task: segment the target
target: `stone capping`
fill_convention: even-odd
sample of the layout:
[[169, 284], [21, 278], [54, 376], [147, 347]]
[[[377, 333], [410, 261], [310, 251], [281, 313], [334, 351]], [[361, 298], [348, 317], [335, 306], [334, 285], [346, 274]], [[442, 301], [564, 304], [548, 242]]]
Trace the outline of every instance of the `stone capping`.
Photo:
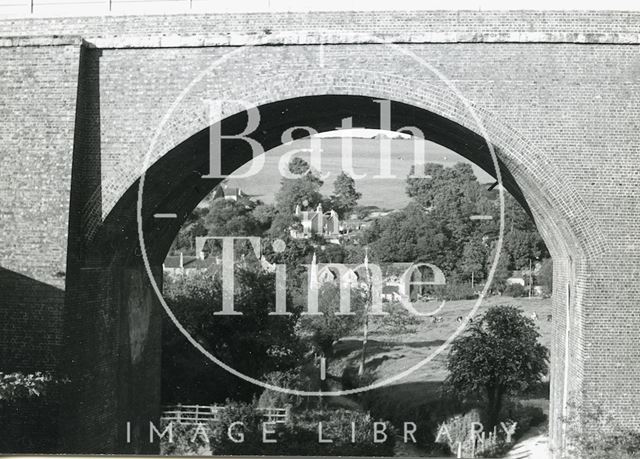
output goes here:
[[273, 34], [243, 33], [212, 34], [202, 35], [118, 35], [99, 37], [81, 37], [76, 35], [60, 36], [55, 35], [33, 36], [0, 37], [0, 47], [51, 46], [60, 46], [84, 44], [89, 47], [102, 49], [177, 48], [260, 46], [274, 46], [360, 44], [374, 44], [389, 43], [393, 44], [500, 43], [600, 44], [619, 45], [640, 45], [640, 33], [583, 33], [561, 32], [436, 32], [406, 35], [376, 34], [330, 31], [294, 31], [292, 32], [277, 32]]
[[84, 41], [81, 36], [71, 35], [62, 36], [54, 35], [50, 35], [48, 36], [27, 36], [5, 37], [0, 37], [0, 48], [15, 47], [35, 47], [81, 45]]

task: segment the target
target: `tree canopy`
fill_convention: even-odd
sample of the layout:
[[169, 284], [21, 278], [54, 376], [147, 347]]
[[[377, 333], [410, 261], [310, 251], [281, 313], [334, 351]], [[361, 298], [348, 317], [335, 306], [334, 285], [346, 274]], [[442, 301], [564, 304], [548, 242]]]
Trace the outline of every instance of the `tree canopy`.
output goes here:
[[480, 318], [469, 325], [469, 329], [452, 343], [448, 361], [449, 375], [446, 382], [456, 391], [464, 395], [484, 397], [486, 405], [487, 416], [491, 427], [497, 424], [503, 400], [506, 395], [521, 394], [539, 382], [548, 369], [548, 349], [538, 342], [539, 334], [532, 319], [525, 317], [517, 307], [501, 305], [492, 307]]

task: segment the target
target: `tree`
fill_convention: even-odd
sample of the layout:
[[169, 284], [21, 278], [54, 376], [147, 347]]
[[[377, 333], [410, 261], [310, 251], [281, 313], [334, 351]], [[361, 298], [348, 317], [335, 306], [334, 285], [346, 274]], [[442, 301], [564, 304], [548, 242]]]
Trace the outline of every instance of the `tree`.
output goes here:
[[[291, 297], [287, 302], [292, 315], [269, 315], [275, 308], [275, 282], [272, 274], [261, 271], [238, 270], [236, 272], [236, 292], [234, 306], [243, 315], [213, 315], [222, 305], [222, 292], [221, 279], [208, 273], [178, 280], [165, 286], [165, 297], [168, 305], [182, 325], [203, 347], [223, 362], [246, 375], [257, 378], [271, 372], [288, 370], [299, 362], [302, 348], [295, 332], [295, 325], [299, 316], [299, 310], [291, 307]], [[179, 402], [198, 403], [223, 402], [227, 397], [248, 400], [258, 391], [257, 387], [232, 375], [200, 354], [176, 328], [170, 320], [165, 319], [163, 331], [162, 352], [162, 374], [163, 400]]]
[[205, 223], [205, 218], [209, 210], [205, 208], [202, 209], [196, 208], [187, 219], [181, 228], [172, 245], [171, 251], [174, 253], [177, 252], [184, 252], [192, 254], [195, 254], [195, 237], [204, 236], [207, 234], [207, 229]]
[[[507, 279], [511, 277], [512, 271], [510, 268], [511, 263], [509, 254], [503, 249], [498, 260], [492, 281], [491, 290], [495, 290], [501, 293], [506, 287], [507, 283]], [[488, 276], [493, 265], [497, 248], [494, 246], [491, 251], [489, 256], [487, 257], [485, 270]]]
[[492, 306], [480, 319], [471, 323], [467, 332], [454, 340], [448, 358], [449, 375], [446, 382], [457, 392], [467, 396], [480, 396], [484, 398], [487, 418], [490, 427], [497, 425], [504, 397], [521, 394], [539, 382], [548, 369], [548, 349], [538, 342], [539, 334], [533, 321], [514, 306]]
[[308, 340], [312, 347], [319, 351], [326, 357], [333, 356], [333, 346], [336, 341], [356, 331], [361, 323], [365, 306], [365, 295], [358, 289], [352, 288], [350, 292], [351, 298], [351, 311], [353, 315], [339, 315], [340, 287], [331, 283], [325, 283], [319, 287], [319, 294], [318, 310], [324, 314], [317, 316], [303, 316], [300, 325], [301, 334]]
[[460, 268], [463, 280], [467, 280], [473, 277], [475, 282], [480, 281], [484, 279], [484, 270], [487, 254], [487, 248], [483, 241], [479, 238], [474, 238], [464, 245]]
[[277, 214], [275, 207], [273, 205], [261, 203], [258, 203], [252, 212], [254, 218], [258, 224], [260, 228], [263, 233], [269, 229], [272, 225], [275, 218]]
[[539, 285], [541, 285], [545, 291], [546, 295], [552, 293], [553, 289], [553, 262], [551, 258], [547, 258], [542, 261], [542, 265], [539, 271], [536, 279]]
[[334, 183], [334, 193], [332, 197], [332, 206], [342, 219], [356, 208], [357, 202], [362, 196], [356, 189], [354, 179], [350, 176], [343, 172], [341, 172], [337, 177]]
[[511, 263], [510, 269], [521, 269], [528, 268], [530, 260], [538, 259], [541, 257], [548, 257], [549, 253], [532, 219], [525, 211], [519, 203], [511, 195], [505, 194], [505, 223], [504, 246], [505, 250], [510, 256]]
[[313, 208], [323, 202], [323, 197], [319, 190], [323, 183], [311, 170], [307, 162], [300, 158], [295, 158], [289, 163], [289, 168], [292, 173], [301, 174], [305, 175], [295, 179], [283, 178], [281, 182], [281, 189], [276, 193], [275, 200], [275, 206], [278, 213], [284, 215], [292, 215], [295, 211], [296, 206], [309, 207]]
[[312, 172], [311, 171], [309, 163], [303, 159], [299, 157], [295, 157], [290, 160], [288, 167], [291, 173], [299, 175], [304, 175]]
[[205, 219], [205, 224], [208, 236], [257, 236], [261, 234], [261, 225], [253, 214], [255, 203], [246, 197], [237, 201], [222, 199], [216, 199], [211, 203], [209, 211]]

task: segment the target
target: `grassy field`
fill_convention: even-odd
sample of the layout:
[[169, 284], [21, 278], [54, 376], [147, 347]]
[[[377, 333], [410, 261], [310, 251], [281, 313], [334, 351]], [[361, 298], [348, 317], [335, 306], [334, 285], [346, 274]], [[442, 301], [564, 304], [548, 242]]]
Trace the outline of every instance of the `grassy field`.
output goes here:
[[[452, 335], [460, 325], [455, 319], [459, 316], [466, 316], [476, 303], [472, 300], [447, 302], [439, 315], [443, 318], [442, 322], [433, 324], [429, 318], [424, 318], [414, 331], [402, 334], [394, 334], [375, 332], [370, 334], [366, 369], [373, 373], [376, 381], [386, 379], [404, 371], [428, 357]], [[447, 375], [446, 364], [448, 349], [444, 349], [436, 358], [403, 379], [379, 391], [381, 402], [393, 409], [400, 409], [440, 397], [442, 384]], [[481, 314], [490, 307], [496, 305], [512, 305], [518, 307], [529, 317], [535, 312], [538, 317], [536, 324], [541, 335], [540, 342], [550, 349], [552, 334], [552, 322], [546, 320], [552, 312], [551, 299], [537, 299], [502, 297], [497, 296], [488, 298], [482, 303], [477, 314]], [[358, 367], [361, 357], [361, 338], [356, 336], [341, 340], [336, 346], [336, 354], [330, 366], [330, 374], [340, 375], [346, 366]], [[547, 413], [549, 404], [544, 398], [528, 400], [527, 403], [541, 407]]]

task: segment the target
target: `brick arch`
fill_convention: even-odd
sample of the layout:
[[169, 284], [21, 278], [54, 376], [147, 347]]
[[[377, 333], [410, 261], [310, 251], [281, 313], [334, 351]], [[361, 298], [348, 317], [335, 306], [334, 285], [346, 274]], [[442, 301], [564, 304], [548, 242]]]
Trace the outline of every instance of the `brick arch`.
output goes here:
[[[324, 73], [322, 78], [300, 75], [300, 87], [293, 87], [284, 79], [272, 78], [265, 87], [236, 89], [226, 95], [226, 99], [242, 99], [258, 107], [262, 116], [261, 124], [253, 136], [268, 150], [281, 144], [280, 135], [286, 128], [299, 125], [310, 126], [321, 132], [335, 129], [343, 117], [354, 116], [354, 126], [377, 127], [379, 106], [374, 99], [392, 100], [392, 130], [409, 124], [421, 128], [430, 139], [461, 154], [492, 173], [492, 163], [486, 141], [463, 103], [445, 87], [404, 78], [384, 76], [384, 85], [374, 78], [375, 72]], [[573, 279], [571, 264], [584, 271], [584, 261], [596, 256], [606, 249], [603, 236], [585, 204], [571, 184], [560, 179], [551, 158], [502, 122], [496, 115], [475, 106], [498, 157], [505, 186], [533, 215], [555, 259], [560, 260], [557, 280]], [[159, 267], [181, 225], [193, 209], [220, 181], [200, 178], [208, 171], [208, 140], [209, 120], [198, 100], [212, 95], [202, 88], [180, 102], [160, 131], [150, 156], [145, 174], [145, 192], [143, 196], [143, 222], [149, 259], [153, 267]], [[119, 166], [118, 179], [103, 183], [104, 199], [104, 223], [95, 226], [90, 242], [96, 261], [116, 271], [122, 266], [134, 267], [141, 273], [142, 263], [136, 251], [138, 244], [136, 210], [142, 153], [137, 152]], [[564, 401], [557, 393], [564, 381], [560, 370], [568, 360], [560, 354], [563, 346], [557, 346], [554, 357], [554, 394], [552, 398], [552, 417], [559, 414]], [[223, 143], [223, 172], [230, 173], [251, 159], [249, 153], [240, 146], [225, 147]], [[246, 124], [246, 116], [239, 110], [224, 112], [220, 122], [223, 133], [239, 133]], [[174, 220], [154, 220], [152, 215], [157, 212], [176, 212], [179, 218]], [[554, 292], [554, 316], [562, 311], [564, 295]], [[122, 416], [126, 417], [131, 409], [124, 407]], [[111, 277], [117, 279], [122, 274], [112, 272]], [[563, 323], [559, 322], [557, 336]], [[576, 294], [573, 301], [581, 301]]]
[[[552, 157], [536, 147], [534, 142], [524, 138], [502, 121], [499, 116], [469, 102], [482, 124], [481, 128], [462, 100], [445, 84], [419, 81], [403, 76], [391, 76], [370, 71], [350, 70], [333, 71], [329, 69], [319, 75], [311, 72], [300, 72], [296, 79], [299, 83], [292, 88], [291, 77], [270, 77], [254, 87], [231, 88], [223, 98], [227, 100], [239, 99], [259, 107], [285, 100], [292, 100], [329, 94], [333, 96], [362, 96], [374, 99], [386, 99], [429, 112], [481, 137], [484, 129], [503, 168], [505, 185], [522, 204], [529, 208], [555, 257], [581, 253], [587, 256], [597, 256], [606, 250], [606, 242], [602, 232], [579, 194], [570, 183], [560, 177]], [[114, 217], [109, 215], [120, 198], [129, 193], [140, 176], [142, 162], [153, 166], [170, 152], [180, 149], [185, 139], [189, 139], [208, 128], [209, 118], [202, 100], [220, 98], [218, 92], [209, 90], [203, 85], [196, 85], [176, 104], [172, 113], [167, 117], [149, 151], [131, 155], [131, 161], [120, 164], [113, 180], [104, 184], [102, 188], [113, 192], [103, 194], [102, 212], [106, 223]], [[486, 150], [483, 168], [494, 176], [493, 165], [486, 159]], [[231, 117], [240, 113], [238, 108], [223, 113], [223, 117]], [[471, 151], [462, 155], [477, 163], [478, 159]], [[392, 110], [392, 121], [397, 115]]]

